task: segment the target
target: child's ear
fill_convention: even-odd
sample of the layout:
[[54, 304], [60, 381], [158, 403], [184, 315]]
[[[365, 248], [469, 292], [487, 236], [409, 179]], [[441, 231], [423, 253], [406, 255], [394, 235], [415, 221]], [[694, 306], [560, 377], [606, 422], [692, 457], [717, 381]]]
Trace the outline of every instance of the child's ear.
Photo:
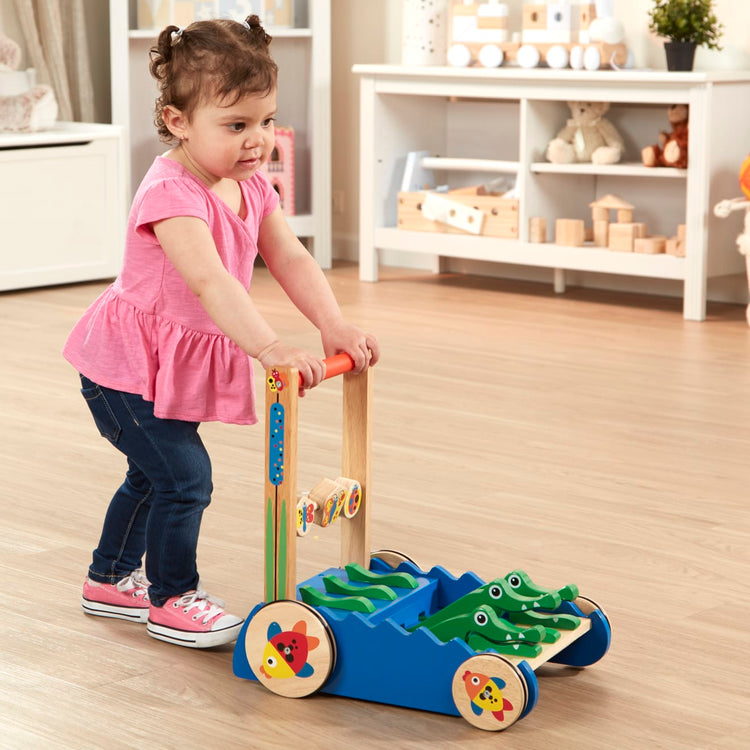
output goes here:
[[171, 105], [167, 105], [162, 111], [162, 120], [169, 131], [179, 140], [184, 140], [187, 126], [187, 119], [180, 110]]

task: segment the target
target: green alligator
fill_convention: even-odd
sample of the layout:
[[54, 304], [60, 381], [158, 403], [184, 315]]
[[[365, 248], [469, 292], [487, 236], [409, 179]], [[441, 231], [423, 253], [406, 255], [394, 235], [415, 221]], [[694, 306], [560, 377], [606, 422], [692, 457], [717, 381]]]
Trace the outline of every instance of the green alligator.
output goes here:
[[[526, 572], [516, 569], [505, 576], [505, 580], [517, 595], [529, 597], [538, 597], [550, 594], [559, 596], [562, 601], [574, 601], [579, 595], [578, 587], [574, 584], [570, 584], [555, 590], [542, 587], [533, 582]], [[580, 623], [580, 619], [572, 615], [548, 613], [527, 610], [523, 611], [508, 610], [504, 616], [515, 624], [536, 625], [550, 626], [548, 630], [552, 628], [559, 630], [575, 630]], [[549, 607], [550, 610], [557, 607]]]
[[[496, 619], [491, 622], [502, 621], [519, 631], [535, 630], [542, 633], [543, 643], [554, 643], [560, 639], [560, 630], [573, 630], [579, 626], [580, 619], [570, 615], [554, 613], [564, 598], [575, 598], [578, 593], [576, 587], [571, 585], [558, 590], [546, 589], [536, 585], [524, 571], [514, 571], [503, 578], [498, 578], [467, 594], [422, 620], [409, 630], [414, 630], [420, 627], [430, 630], [439, 637], [438, 632], [446, 634], [460, 621], [459, 630], [464, 627], [465, 622], [456, 618], [471, 617], [483, 607], [489, 607]], [[500, 640], [495, 634], [489, 639], [475, 628], [467, 631], [471, 633], [469, 644], [476, 650], [495, 648]], [[455, 625], [443, 625], [456, 619]], [[527, 637], [519, 640], [532, 641], [531, 637]], [[458, 633], [450, 637], [462, 637]], [[517, 653], [517, 651], [506, 651], [506, 653]], [[521, 628], [517, 626], [531, 626], [528, 628]]]
[[457, 638], [464, 641], [472, 648], [478, 651], [492, 649], [500, 653], [513, 654], [526, 657], [535, 657], [543, 650], [538, 644], [546, 638], [545, 628], [536, 626], [528, 627], [518, 627], [497, 615], [492, 607], [482, 603], [473, 610], [452, 616], [440, 618], [431, 617], [420, 626], [429, 630], [435, 637], [444, 642]]

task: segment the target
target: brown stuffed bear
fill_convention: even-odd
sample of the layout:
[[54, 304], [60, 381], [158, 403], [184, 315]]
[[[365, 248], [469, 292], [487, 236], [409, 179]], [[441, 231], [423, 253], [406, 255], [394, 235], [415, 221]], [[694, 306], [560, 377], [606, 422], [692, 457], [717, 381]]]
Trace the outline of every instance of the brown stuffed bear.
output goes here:
[[686, 168], [688, 161], [688, 128], [689, 110], [686, 104], [674, 104], [668, 108], [668, 118], [672, 128], [670, 134], [662, 130], [659, 135], [659, 143], [651, 146], [645, 147], [642, 151], [642, 161], [645, 166], [650, 167], [661, 166], [679, 168]]

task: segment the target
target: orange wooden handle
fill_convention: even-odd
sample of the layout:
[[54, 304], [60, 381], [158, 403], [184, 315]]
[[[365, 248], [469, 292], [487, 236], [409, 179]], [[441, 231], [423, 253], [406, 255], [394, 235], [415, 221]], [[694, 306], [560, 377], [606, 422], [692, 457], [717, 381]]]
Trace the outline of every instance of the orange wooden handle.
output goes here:
[[[325, 380], [350, 371], [354, 368], [354, 360], [346, 353], [341, 353], [324, 359], [326, 366]], [[302, 379], [300, 375], [300, 386], [302, 383]]]

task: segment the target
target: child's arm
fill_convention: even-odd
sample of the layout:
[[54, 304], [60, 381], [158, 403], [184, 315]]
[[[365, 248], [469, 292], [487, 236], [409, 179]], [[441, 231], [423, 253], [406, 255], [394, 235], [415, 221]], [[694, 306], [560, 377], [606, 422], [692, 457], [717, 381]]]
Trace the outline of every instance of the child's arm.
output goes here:
[[303, 388], [312, 388], [324, 378], [325, 366], [322, 360], [300, 349], [280, 343], [276, 334], [259, 312], [241, 283], [228, 272], [222, 263], [207, 225], [202, 220], [191, 217], [176, 217], [154, 223], [153, 230], [165, 253], [217, 326], [247, 354], [259, 360], [264, 367], [274, 364], [296, 367], [302, 375]]
[[331, 288], [320, 267], [290, 228], [279, 207], [261, 222], [258, 241], [259, 251], [271, 273], [298, 309], [319, 329], [325, 354], [329, 356], [342, 352], [348, 353], [354, 360], [354, 372], [362, 372], [369, 365], [376, 363], [379, 357], [379, 346], [376, 338], [346, 321], [343, 316]]

